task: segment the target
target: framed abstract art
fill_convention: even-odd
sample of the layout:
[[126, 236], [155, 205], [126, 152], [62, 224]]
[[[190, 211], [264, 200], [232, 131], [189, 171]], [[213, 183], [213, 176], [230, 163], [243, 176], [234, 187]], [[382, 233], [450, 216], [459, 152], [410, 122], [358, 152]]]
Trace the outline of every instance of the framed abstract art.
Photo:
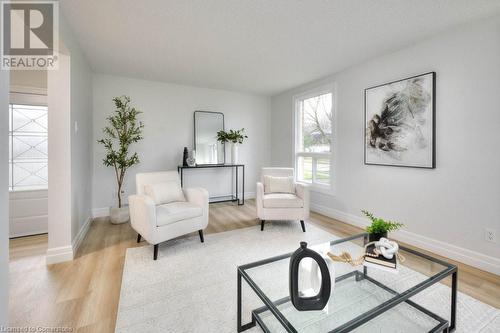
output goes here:
[[431, 72], [365, 89], [365, 128], [364, 164], [424, 168], [435, 168], [435, 88], [436, 72]]

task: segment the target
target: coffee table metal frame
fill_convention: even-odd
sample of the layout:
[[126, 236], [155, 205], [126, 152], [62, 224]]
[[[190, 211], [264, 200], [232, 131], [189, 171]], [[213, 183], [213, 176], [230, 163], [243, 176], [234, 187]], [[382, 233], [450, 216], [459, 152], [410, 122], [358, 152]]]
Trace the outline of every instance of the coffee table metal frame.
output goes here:
[[[356, 270], [335, 278], [336, 283], [354, 275], [356, 281], [366, 280], [394, 295], [392, 298], [330, 331], [335, 333], [351, 331], [373, 319], [403, 302], [411, 306], [436, 320], [438, 324], [428, 332], [451, 332], [455, 330], [456, 320], [457, 288], [457, 277], [458, 271], [456, 266], [406, 247], [400, 246], [401, 250], [441, 265], [445, 267], [445, 269], [403, 292], [399, 293], [368, 275], [367, 267], [363, 266], [363, 272]], [[288, 253], [237, 267], [237, 331], [242, 332], [259, 324], [265, 333], [271, 332], [260, 317], [263, 312], [270, 311], [281, 324], [287, 332], [296, 333], [297, 331], [277, 307], [290, 301], [290, 297], [285, 297], [273, 302], [252, 279], [245, 270], [247, 270], [291, 257], [292, 253]], [[450, 322], [408, 299], [415, 295], [451, 275], [451, 311]], [[252, 321], [242, 325], [242, 278], [265, 305], [252, 311]], [[363, 233], [330, 242], [330, 246], [362, 238], [365, 245], [368, 240], [368, 233]]]

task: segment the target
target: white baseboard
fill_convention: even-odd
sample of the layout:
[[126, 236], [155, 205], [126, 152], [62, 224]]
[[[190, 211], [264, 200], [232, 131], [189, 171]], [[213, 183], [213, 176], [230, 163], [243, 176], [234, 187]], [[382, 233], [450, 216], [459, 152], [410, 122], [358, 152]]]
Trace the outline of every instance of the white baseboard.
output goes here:
[[92, 218], [105, 217], [109, 216], [109, 207], [104, 207], [102, 208], [93, 208], [92, 211]]
[[47, 264], [54, 264], [62, 262], [69, 261], [73, 260], [73, 248], [71, 245], [67, 246], [66, 246], [54, 248], [50, 248], [47, 250], [46, 261]]
[[[109, 216], [109, 207], [103, 207], [101, 208], [93, 208], [92, 211], [92, 218], [107, 217]], [[255, 197], [255, 192], [245, 192], [245, 200], [248, 199], [254, 199]]]
[[78, 249], [85, 237], [88, 231], [93, 220], [90, 216], [82, 226], [76, 236], [71, 245], [53, 248], [48, 248], [46, 256], [46, 264], [54, 264], [73, 260], [76, 253]]
[[78, 249], [79, 248], [87, 233], [93, 220], [91, 217], [88, 217], [84, 224], [83, 224], [75, 238], [72, 243], [72, 245], [73, 253], [76, 254]]
[[[417, 234], [412, 232], [402, 230], [397, 232], [391, 233], [391, 237], [395, 239], [411, 245], [463, 263], [500, 276], [500, 259], [474, 251]], [[311, 210], [324, 215], [361, 228], [365, 228], [370, 223], [365, 219], [358, 216], [340, 211], [339, 210], [311, 203]]]
[[16, 238], [30, 236], [37, 235], [48, 234], [48, 233], [47, 229], [40, 229], [38, 230], [32, 230], [28, 232], [23, 232], [13, 233], [9, 234], [9, 238]]
[[248, 199], [255, 199], [256, 195], [256, 193], [254, 192], [245, 192], [245, 200]]

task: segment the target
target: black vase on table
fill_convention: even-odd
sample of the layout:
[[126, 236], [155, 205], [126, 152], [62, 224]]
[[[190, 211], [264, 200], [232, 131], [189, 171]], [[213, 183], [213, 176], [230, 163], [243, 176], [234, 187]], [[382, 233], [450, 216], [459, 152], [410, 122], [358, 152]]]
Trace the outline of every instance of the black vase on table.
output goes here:
[[[307, 242], [300, 242], [300, 248], [295, 251], [290, 258], [289, 273], [289, 282], [290, 298], [292, 303], [297, 310], [302, 311], [321, 310], [325, 307], [329, 300], [331, 291], [331, 283], [329, 269], [324, 259], [317, 252], [307, 248]], [[318, 264], [321, 275], [321, 285], [317, 294], [313, 296], [305, 297], [301, 296], [298, 289], [299, 273], [299, 269], [300, 261], [305, 258], [312, 258]]]
[[184, 147], [183, 156], [183, 166], [186, 167], [188, 166], [188, 164], [187, 160], [189, 156], [188, 152], [188, 148], [186, 147]]

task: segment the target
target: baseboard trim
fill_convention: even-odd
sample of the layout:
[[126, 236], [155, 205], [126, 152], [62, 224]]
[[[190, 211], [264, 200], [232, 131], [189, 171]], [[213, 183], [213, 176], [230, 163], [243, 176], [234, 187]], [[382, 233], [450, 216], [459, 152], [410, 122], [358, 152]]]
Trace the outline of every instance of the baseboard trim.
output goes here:
[[47, 250], [46, 261], [47, 264], [54, 264], [62, 262], [69, 261], [73, 260], [73, 246], [69, 245], [69, 246], [58, 247], [54, 248], [50, 248]]
[[34, 233], [22, 234], [16, 235], [12, 237], [9, 237], [9, 239], [15, 239], [29, 237], [35, 236], [48, 235], [48, 232], [46, 231], [42, 231], [44, 232]]
[[73, 253], [76, 254], [78, 249], [79, 248], [87, 233], [93, 220], [91, 217], [88, 217], [84, 224], [83, 224], [75, 238], [72, 243], [72, 245]]
[[[392, 238], [417, 247], [460, 262], [485, 271], [498, 275], [500, 275], [500, 259], [474, 251], [424, 236], [411, 232], [402, 230], [397, 232], [391, 233]], [[318, 213], [361, 228], [365, 228], [369, 224], [367, 220], [361, 217], [328, 207], [311, 203], [311, 210]]]
[[245, 200], [248, 199], [255, 199], [256, 195], [256, 193], [254, 192], [245, 192]]
[[[108, 217], [109, 215], [109, 207], [103, 207], [101, 208], [93, 208], [92, 211], [92, 218]], [[256, 192], [245, 192], [245, 200], [248, 199], [255, 199], [256, 194], [254, 193]], [[231, 195], [226, 195], [229, 196]]]
[[48, 234], [48, 231], [45, 229], [40, 229], [42, 230], [37, 230], [29, 232], [24, 232], [14, 233], [9, 235], [9, 239], [21, 238], [24, 237], [35, 236], [39, 235]]
[[107, 217], [109, 216], [109, 207], [104, 207], [102, 208], [93, 208], [92, 211], [92, 218]]

